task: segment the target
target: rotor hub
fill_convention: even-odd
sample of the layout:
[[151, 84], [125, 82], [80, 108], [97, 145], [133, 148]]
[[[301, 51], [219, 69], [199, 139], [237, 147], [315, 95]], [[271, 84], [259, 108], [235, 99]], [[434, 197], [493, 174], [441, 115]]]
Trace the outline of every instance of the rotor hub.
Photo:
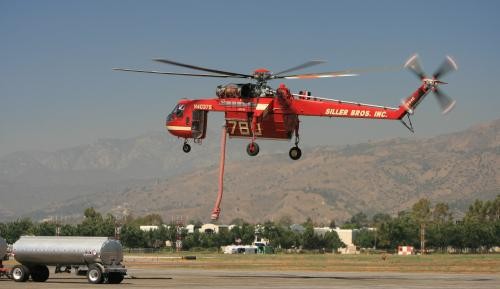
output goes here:
[[434, 90], [440, 85], [443, 84], [448, 84], [445, 82], [441, 81], [437, 79], [433, 79], [425, 78], [421, 81], [428, 87], [426, 88], [430, 88]]
[[268, 70], [264, 68], [259, 68], [254, 71], [253, 75], [252, 75], [255, 80], [260, 83], [265, 83], [267, 80], [271, 79], [273, 74]]

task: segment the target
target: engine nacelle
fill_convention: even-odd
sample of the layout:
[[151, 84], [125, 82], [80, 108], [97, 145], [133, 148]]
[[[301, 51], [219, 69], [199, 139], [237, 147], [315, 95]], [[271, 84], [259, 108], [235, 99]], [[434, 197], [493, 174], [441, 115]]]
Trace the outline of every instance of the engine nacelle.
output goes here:
[[249, 83], [243, 84], [233, 84], [221, 85], [217, 86], [216, 93], [217, 97], [222, 98], [250, 98], [258, 96], [258, 89], [257, 85]]

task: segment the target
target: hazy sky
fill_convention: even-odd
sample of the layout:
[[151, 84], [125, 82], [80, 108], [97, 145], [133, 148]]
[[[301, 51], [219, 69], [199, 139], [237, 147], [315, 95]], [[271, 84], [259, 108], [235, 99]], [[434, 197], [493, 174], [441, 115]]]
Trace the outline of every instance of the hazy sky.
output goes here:
[[[412, 53], [419, 52], [425, 69], [430, 75], [448, 53], [458, 61], [461, 70], [443, 79], [451, 83], [442, 89], [458, 101], [455, 110], [445, 116], [441, 115], [435, 99], [429, 97], [419, 107], [413, 119], [418, 138], [464, 129], [476, 123], [499, 118], [500, 64], [500, 1], [176, 1], [0, 1], [0, 156], [19, 150], [31, 149], [52, 150], [80, 144], [91, 143], [100, 138], [124, 138], [164, 129], [164, 119], [180, 97], [198, 98], [214, 96], [215, 87], [226, 80], [156, 76], [112, 71], [112, 67], [186, 71], [151, 61], [155, 58], [167, 58], [194, 64], [245, 73], [260, 67], [278, 71], [312, 59], [323, 59], [329, 62], [303, 71], [314, 72], [402, 64]], [[309, 89], [313, 95], [394, 106], [418, 87], [420, 81], [406, 71], [363, 74], [353, 78], [284, 81], [292, 90]], [[399, 122], [376, 120], [350, 120], [302, 118], [302, 141], [307, 145], [342, 144], [391, 137], [405, 137], [411, 135]], [[209, 118], [210, 127], [218, 130], [223, 120], [212, 112]]]

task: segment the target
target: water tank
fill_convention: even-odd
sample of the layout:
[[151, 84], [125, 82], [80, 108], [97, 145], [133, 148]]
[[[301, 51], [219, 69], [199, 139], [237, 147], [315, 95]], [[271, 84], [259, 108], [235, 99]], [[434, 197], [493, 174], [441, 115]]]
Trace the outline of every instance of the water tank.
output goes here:
[[117, 264], [121, 263], [123, 259], [123, 254], [122, 247], [119, 241], [105, 237], [65, 237], [43, 236], [22, 236], [18, 241], [13, 244], [13, 251], [14, 257], [19, 263], [24, 264], [64, 265], [73, 265], [99, 263], [104, 265]]
[[1, 261], [6, 254], [7, 250], [7, 244], [5, 240], [1, 237], [0, 238], [0, 259]]

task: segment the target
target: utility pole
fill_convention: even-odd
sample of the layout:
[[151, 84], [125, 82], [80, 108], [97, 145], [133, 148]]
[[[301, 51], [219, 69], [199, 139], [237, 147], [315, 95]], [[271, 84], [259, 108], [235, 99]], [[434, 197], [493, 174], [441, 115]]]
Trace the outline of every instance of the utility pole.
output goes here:
[[115, 234], [115, 238], [116, 240], [120, 240], [121, 226], [120, 222], [117, 219], [115, 222], [115, 228], [114, 232]]
[[57, 216], [56, 215], [56, 219], [55, 223], [56, 227], [55, 234], [56, 236], [60, 236], [61, 232], [61, 222], [59, 221]]
[[180, 252], [182, 248], [182, 230], [184, 226], [183, 217], [181, 216], [177, 216], [176, 219], [176, 252]]
[[421, 254], [425, 254], [426, 253], [425, 248], [425, 223], [421, 223], [420, 226], [420, 240]]

